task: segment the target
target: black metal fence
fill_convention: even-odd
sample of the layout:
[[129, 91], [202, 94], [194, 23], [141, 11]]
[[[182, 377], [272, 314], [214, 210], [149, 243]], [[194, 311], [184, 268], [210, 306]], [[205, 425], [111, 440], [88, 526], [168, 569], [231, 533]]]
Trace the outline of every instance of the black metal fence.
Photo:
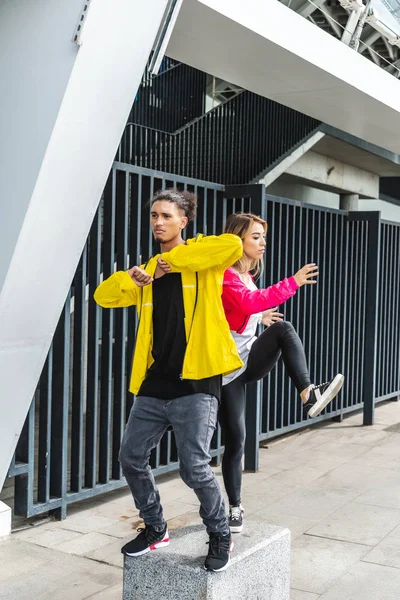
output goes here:
[[201, 115], [205, 112], [206, 83], [207, 74], [182, 63], [176, 63], [168, 66], [160, 74], [154, 77], [149, 77], [146, 71], [140, 88], [128, 118], [128, 122], [166, 132], [174, 132]]
[[258, 177], [279, 158], [294, 148], [322, 124], [318, 121], [266, 98], [247, 91], [243, 91], [174, 133], [168, 133], [153, 127], [145, 127], [136, 123], [127, 123], [117, 155], [118, 161], [156, 170], [176, 173], [182, 176], [223, 183], [224, 185], [247, 183]]
[[[155, 190], [172, 185], [195, 191], [200, 199], [197, 219], [186, 232], [189, 237], [201, 231], [207, 234], [220, 233], [227, 215], [237, 211], [252, 211], [265, 217], [269, 224], [266, 266], [261, 284], [267, 285], [296, 272], [304, 263], [314, 261], [320, 265], [319, 285], [301, 289], [296, 296], [282, 307], [286, 319], [293, 322], [304, 342], [314, 382], [325, 381], [338, 371], [347, 375], [343, 392], [317, 420], [338, 417], [365, 405], [366, 422], [372, 422], [374, 402], [400, 395], [399, 363], [400, 225], [380, 222], [378, 213], [344, 213], [268, 196], [261, 185], [227, 187], [115, 162], [110, 175], [67, 299], [9, 473], [15, 480], [15, 513], [27, 517], [53, 510], [59, 518], [65, 517], [68, 504], [126, 485], [118, 461], [118, 451], [123, 431], [133, 400], [128, 388], [136, 325], [135, 309], [101, 310], [93, 300], [93, 292], [101, 280], [115, 271], [146, 260], [155, 252], [149, 225], [149, 212], [144, 206]], [[266, 381], [248, 386], [246, 468], [257, 469], [259, 442], [306, 425], [297, 394], [280, 364]], [[156, 475], [178, 468], [173, 432], [168, 432], [152, 455], [151, 463]], [[218, 463], [223, 450], [219, 429], [212, 442], [212, 455]]]
[[379, 263], [380, 275], [378, 290], [378, 299], [376, 343], [376, 371], [375, 396], [377, 400], [384, 400], [393, 396], [393, 390], [400, 390], [400, 227], [399, 223], [382, 222], [381, 226], [380, 247], [380, 259]]

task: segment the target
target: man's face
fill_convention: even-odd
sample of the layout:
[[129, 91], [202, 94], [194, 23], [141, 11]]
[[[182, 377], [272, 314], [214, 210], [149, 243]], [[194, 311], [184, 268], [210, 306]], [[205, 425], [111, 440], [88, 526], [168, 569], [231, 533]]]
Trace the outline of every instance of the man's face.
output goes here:
[[150, 221], [155, 240], [162, 244], [168, 243], [177, 237], [181, 235], [182, 231], [187, 224], [188, 220], [183, 211], [173, 202], [162, 200], [154, 202], [151, 208]]

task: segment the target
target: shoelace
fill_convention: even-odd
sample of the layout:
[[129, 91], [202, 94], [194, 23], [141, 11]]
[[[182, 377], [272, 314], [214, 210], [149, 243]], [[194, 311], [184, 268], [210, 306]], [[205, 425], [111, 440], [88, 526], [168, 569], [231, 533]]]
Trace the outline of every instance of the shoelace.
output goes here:
[[155, 541], [159, 540], [161, 532], [156, 531], [153, 527], [149, 526], [145, 526], [147, 527], [140, 527], [136, 530], [140, 533], [144, 532], [144, 534], [149, 544], [153, 543]]
[[211, 536], [209, 542], [205, 543], [209, 545], [209, 552], [213, 554], [218, 554], [224, 549], [223, 546], [227, 546], [225, 547], [229, 549], [230, 541], [226, 535], [225, 537], [219, 536]]
[[240, 520], [241, 516], [241, 508], [239, 507], [231, 507], [231, 519], [234, 520]]
[[318, 389], [328, 384], [330, 382], [323, 382], [325, 383], [321, 383], [316, 385], [315, 384], [312, 386], [314, 390], [317, 389]]

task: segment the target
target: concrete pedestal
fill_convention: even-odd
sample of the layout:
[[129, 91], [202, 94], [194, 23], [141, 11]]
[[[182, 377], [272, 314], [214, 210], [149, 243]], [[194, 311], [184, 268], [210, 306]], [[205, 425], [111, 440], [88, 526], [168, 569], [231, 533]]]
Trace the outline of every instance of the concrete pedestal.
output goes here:
[[234, 534], [234, 545], [230, 566], [226, 571], [219, 573], [207, 572], [203, 567], [208, 548], [206, 544], [208, 537], [204, 527], [199, 525], [190, 526], [171, 532], [171, 542], [168, 547], [154, 551], [140, 557], [125, 557], [123, 600], [212, 600], [289, 600], [290, 576], [290, 530], [246, 520], [244, 531], [240, 534]]
[[1, 501], [0, 502], [0, 541], [6, 539], [10, 535], [11, 531], [11, 508]]

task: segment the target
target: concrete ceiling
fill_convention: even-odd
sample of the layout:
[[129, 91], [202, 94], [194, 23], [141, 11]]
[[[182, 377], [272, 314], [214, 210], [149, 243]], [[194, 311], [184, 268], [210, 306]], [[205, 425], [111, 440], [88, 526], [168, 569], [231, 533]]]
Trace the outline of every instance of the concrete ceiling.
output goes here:
[[400, 165], [393, 162], [387, 159], [357, 147], [337, 138], [326, 135], [312, 147], [312, 151], [320, 154], [383, 177], [400, 176]]
[[288, 106], [341, 130], [400, 155], [400, 81], [276, 0], [207, 0], [184, 0], [183, 4], [167, 49], [168, 55], [227, 81]]

